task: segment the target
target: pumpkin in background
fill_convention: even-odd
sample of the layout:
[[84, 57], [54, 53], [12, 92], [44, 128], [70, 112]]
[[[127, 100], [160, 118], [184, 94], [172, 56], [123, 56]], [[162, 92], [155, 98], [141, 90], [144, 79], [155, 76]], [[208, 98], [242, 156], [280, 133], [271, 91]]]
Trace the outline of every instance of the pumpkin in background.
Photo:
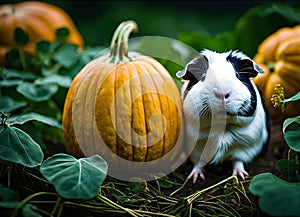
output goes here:
[[[147, 162], [154, 161], [169, 153], [172, 148], [182, 140], [182, 120], [180, 93], [173, 79], [165, 68], [159, 62], [152, 58], [135, 52], [128, 52], [128, 35], [137, 28], [136, 23], [131, 20], [120, 24], [112, 38], [110, 53], [104, 54], [88, 63], [77, 75], [74, 79], [67, 94], [65, 102], [62, 121], [64, 142], [68, 153], [78, 157], [100, 154], [107, 161], [112, 169], [116, 155], [128, 162]], [[119, 160], [118, 166], [125, 166]], [[106, 156], [111, 152], [110, 158]]]
[[76, 44], [80, 48], [84, 46], [84, 41], [81, 35], [76, 28], [74, 23], [67, 13], [58, 7], [48, 3], [33, 1], [24, 2], [13, 4], [4, 4], [0, 6], [0, 63], [5, 63], [5, 53], [12, 47], [16, 47], [17, 45], [14, 40], [14, 32], [17, 27], [22, 28], [29, 36], [29, 43], [24, 47], [25, 51], [34, 54], [35, 50], [35, 43], [41, 40], [52, 42], [56, 40], [56, 30], [59, 28], [65, 27], [69, 29], [70, 33], [67, 39], [67, 42]]
[[271, 99], [274, 93], [274, 89], [278, 83], [285, 89], [285, 98], [288, 98], [300, 91], [300, 25], [293, 27], [284, 27], [269, 36], [259, 45], [257, 54], [252, 59], [265, 70], [265, 73], [257, 76], [254, 81], [262, 93], [266, 105], [274, 122], [280, 122], [286, 118], [300, 115], [300, 101], [290, 103], [283, 114], [280, 108], [275, 109], [272, 104]]

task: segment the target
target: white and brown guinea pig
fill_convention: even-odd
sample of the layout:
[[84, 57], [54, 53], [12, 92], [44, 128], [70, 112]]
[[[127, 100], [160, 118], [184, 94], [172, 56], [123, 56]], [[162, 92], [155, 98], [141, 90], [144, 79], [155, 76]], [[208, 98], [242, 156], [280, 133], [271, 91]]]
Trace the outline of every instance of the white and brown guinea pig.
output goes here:
[[183, 103], [183, 107], [185, 130], [185, 145], [192, 147], [190, 157], [195, 166], [187, 178], [192, 178], [195, 183], [199, 177], [205, 181], [204, 170], [204, 165], [213, 163], [217, 164], [229, 159], [233, 164], [233, 175], [239, 176], [243, 179], [249, 175], [245, 170], [244, 163], [250, 162], [261, 152], [264, 145], [268, 141], [269, 133], [269, 125], [267, 113], [259, 92], [252, 80], [258, 73], [263, 73], [263, 70], [252, 60], [241, 52], [233, 51], [219, 53], [208, 50], [203, 50], [198, 58], [194, 59], [187, 64], [184, 70], [178, 72], [177, 76], [183, 78], [184, 82], [181, 90]]

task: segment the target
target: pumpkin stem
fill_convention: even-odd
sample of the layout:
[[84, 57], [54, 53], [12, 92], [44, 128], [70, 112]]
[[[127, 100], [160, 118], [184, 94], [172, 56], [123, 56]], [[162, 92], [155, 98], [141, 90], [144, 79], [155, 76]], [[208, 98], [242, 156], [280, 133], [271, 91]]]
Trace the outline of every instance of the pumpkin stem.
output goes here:
[[128, 55], [128, 41], [129, 35], [132, 31], [136, 31], [138, 30], [136, 22], [135, 22], [131, 20], [130, 21], [126, 21], [121, 23], [115, 31], [113, 36], [112, 39], [110, 47], [111, 53], [110, 52], [111, 62], [116, 63], [130, 60], [130, 58]]

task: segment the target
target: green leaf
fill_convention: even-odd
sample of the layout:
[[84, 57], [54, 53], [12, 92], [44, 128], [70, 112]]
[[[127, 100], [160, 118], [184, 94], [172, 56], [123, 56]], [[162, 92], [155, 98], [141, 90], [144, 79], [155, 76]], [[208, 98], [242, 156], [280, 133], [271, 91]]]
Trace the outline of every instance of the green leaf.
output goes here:
[[250, 183], [249, 190], [255, 195], [259, 196], [259, 205], [262, 210], [268, 214], [274, 216], [300, 216], [299, 202], [300, 194], [300, 183], [290, 183], [281, 179], [274, 175], [270, 173], [265, 173], [254, 176]]
[[57, 74], [51, 74], [45, 77], [40, 78], [36, 80], [35, 79], [35, 84], [38, 85], [51, 84], [55, 84], [62, 87], [67, 88], [69, 88], [72, 82], [72, 80], [69, 76], [65, 76]]
[[40, 170], [44, 177], [50, 182], [54, 185], [58, 193], [63, 197], [73, 199], [90, 199], [97, 195], [100, 189], [101, 184], [102, 184], [106, 177], [108, 167], [106, 162], [103, 158], [98, 155], [93, 156], [88, 158], [77, 159], [72, 156], [65, 154], [56, 154], [45, 161], [41, 166]]
[[70, 32], [68, 28], [64, 27], [57, 29], [56, 32], [56, 36], [59, 38], [67, 38], [65, 37], [69, 36]]
[[300, 91], [291, 97], [287, 99], [284, 99], [283, 102], [286, 103], [295, 101], [300, 100]]
[[295, 151], [300, 152], [300, 116], [299, 116], [292, 118], [288, 118], [284, 121], [283, 126], [283, 128], [284, 138], [287, 143], [289, 147]]
[[36, 44], [36, 48], [37, 52], [44, 53], [48, 53], [50, 50], [50, 42], [42, 40], [42, 41], [37, 42]]
[[135, 194], [143, 192], [145, 192], [147, 188], [147, 184], [146, 180], [143, 179], [138, 177], [134, 177], [130, 179], [128, 183], [128, 186], [131, 192]]
[[1, 80], [0, 83], [0, 87], [13, 87], [18, 85], [22, 83], [22, 81], [20, 80], [16, 80], [17, 79], [13, 80]]
[[179, 41], [172, 39], [163, 37], [155, 36], [147, 36], [149, 37], [144, 37], [135, 41], [135, 50], [145, 55], [153, 57], [171, 61], [175, 63], [184, 67], [190, 59], [199, 55], [198, 51], [197, 51], [193, 48]]
[[24, 114], [16, 116], [10, 117], [8, 118], [6, 122], [11, 125], [18, 124], [22, 125], [29, 121], [37, 121], [46, 124], [50, 126], [56, 127], [60, 129], [62, 128], [61, 124], [57, 121], [54, 118], [38, 114], [39, 113], [27, 113], [29, 114]]
[[156, 175], [159, 177], [157, 178], [156, 178], [160, 186], [160, 187], [165, 188], [170, 188], [174, 187], [174, 182], [168, 179], [170, 178], [167, 175], [160, 173]]
[[222, 32], [218, 34], [214, 35], [209, 34], [208, 32], [202, 31], [197, 31], [193, 32], [183, 32], [179, 34], [178, 39], [184, 43], [196, 49], [196, 50], [201, 51], [204, 49], [209, 49], [220, 52], [223, 52], [227, 50], [233, 49], [234, 44], [233, 43], [233, 36], [231, 32]]
[[282, 174], [287, 181], [292, 182], [300, 181], [300, 174], [298, 174], [300, 170], [299, 164], [294, 160], [282, 159], [277, 161], [277, 167], [278, 169]]
[[287, 26], [291, 26], [296, 24], [300, 22], [300, 16], [299, 12], [289, 6], [283, 4], [277, 3], [269, 3], [260, 5], [249, 10], [241, 17], [234, 27], [234, 37], [235, 47], [243, 51], [243, 52], [251, 57], [256, 53], [258, 45], [268, 36], [276, 31], [282, 27]]
[[18, 86], [17, 89], [18, 92], [30, 100], [38, 102], [45, 101], [49, 100], [58, 90], [58, 86], [53, 84], [37, 85], [28, 82], [24, 82]]
[[18, 204], [21, 199], [20, 195], [16, 192], [11, 189], [3, 187], [0, 183], [0, 207], [7, 208], [15, 208]]
[[79, 59], [79, 55], [77, 51], [77, 46], [72, 44], [68, 44], [58, 49], [55, 53], [53, 57], [53, 59], [59, 63], [63, 66], [67, 68], [69, 68], [73, 66]]
[[14, 111], [18, 109], [26, 106], [28, 104], [24, 101], [18, 101], [7, 96], [0, 96], [0, 111], [8, 113]]
[[24, 30], [20, 28], [16, 28], [14, 32], [14, 38], [15, 42], [19, 43], [19, 44], [24, 46], [25, 45], [29, 42], [29, 38], [28, 34], [24, 32]]
[[37, 208], [37, 207], [31, 204], [26, 204], [26, 205], [22, 207], [22, 213], [24, 217], [44, 217], [38, 213], [33, 210]]
[[21, 80], [33, 80], [37, 78], [37, 74], [36, 76], [35, 74], [31, 72], [27, 72], [21, 71], [10, 69], [2, 68], [1, 73], [4, 79], [13, 78], [17, 78]]
[[43, 153], [40, 147], [28, 134], [21, 130], [15, 127], [7, 125], [3, 125], [5, 126], [0, 126], [0, 158], [7, 161], [21, 164], [28, 167], [34, 167], [40, 165], [43, 159]]

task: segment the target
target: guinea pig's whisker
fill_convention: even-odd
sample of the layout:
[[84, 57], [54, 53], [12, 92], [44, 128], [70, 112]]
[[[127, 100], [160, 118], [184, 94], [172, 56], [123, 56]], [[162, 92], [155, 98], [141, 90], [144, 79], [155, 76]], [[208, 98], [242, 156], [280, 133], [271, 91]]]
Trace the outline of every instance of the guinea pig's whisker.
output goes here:
[[208, 116], [210, 115], [210, 111], [209, 106], [207, 100], [205, 100], [202, 102], [202, 106], [200, 107], [198, 107], [199, 112], [200, 116]]

